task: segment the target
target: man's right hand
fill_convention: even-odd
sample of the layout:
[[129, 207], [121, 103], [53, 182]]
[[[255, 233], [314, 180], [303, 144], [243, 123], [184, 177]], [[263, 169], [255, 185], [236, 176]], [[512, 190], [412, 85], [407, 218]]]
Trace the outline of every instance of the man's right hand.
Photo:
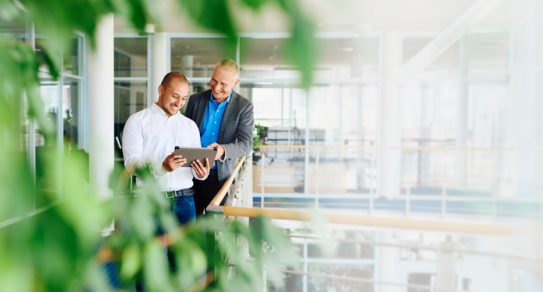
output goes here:
[[181, 157], [183, 156], [181, 155], [177, 155], [172, 152], [169, 156], [167, 156], [162, 164], [163, 168], [168, 172], [171, 172], [182, 166], [186, 163], [186, 159]]

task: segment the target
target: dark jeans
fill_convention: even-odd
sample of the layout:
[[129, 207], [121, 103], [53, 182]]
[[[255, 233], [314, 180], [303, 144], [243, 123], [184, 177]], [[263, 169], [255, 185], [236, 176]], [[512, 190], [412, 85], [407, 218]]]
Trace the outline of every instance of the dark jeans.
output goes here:
[[184, 224], [189, 222], [194, 219], [196, 215], [195, 210], [195, 203], [193, 195], [187, 195], [171, 198], [172, 202], [171, 206], [173, 214], [178, 218], [180, 224]]
[[[193, 188], [195, 192], [195, 205], [196, 215], [198, 216], [202, 215], [204, 211], [219, 191], [222, 186], [218, 178], [218, 174], [216, 169], [212, 169], [209, 174], [208, 178], [203, 181], [194, 179], [194, 184]], [[220, 204], [223, 205], [226, 201], [228, 195], [226, 195]]]

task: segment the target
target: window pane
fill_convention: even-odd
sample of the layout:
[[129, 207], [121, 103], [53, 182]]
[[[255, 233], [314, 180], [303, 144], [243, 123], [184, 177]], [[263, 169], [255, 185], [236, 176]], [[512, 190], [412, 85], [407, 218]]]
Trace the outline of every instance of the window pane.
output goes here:
[[487, 74], [506, 73], [508, 61], [509, 61], [509, 33], [474, 33], [466, 35], [465, 39], [466, 45], [465, 50], [467, 51], [468, 61], [468, 75], [473, 76], [483, 75]]
[[0, 36], [7, 37], [12, 37], [22, 42], [25, 42], [27, 38], [28, 40], [25, 22], [25, 13], [22, 11], [20, 9], [18, 15], [14, 15], [13, 19], [7, 20], [0, 18]]
[[63, 99], [63, 127], [64, 147], [64, 151], [70, 151], [73, 149], [82, 148], [79, 146], [80, 136], [80, 132], [83, 122], [80, 109], [81, 81], [68, 78], [64, 78]]
[[114, 43], [114, 77], [147, 77], [147, 63], [148, 53], [147, 46], [148, 38], [115, 38]]
[[45, 54], [45, 47], [47, 40], [43, 38], [38, 34], [37, 35], [35, 41], [35, 47], [36, 53], [38, 56], [40, 60], [40, 67], [39, 76], [41, 80], [48, 79], [46, 80], [52, 79], [52, 77], [49, 72], [49, 66], [46, 55]]
[[269, 127], [272, 126], [283, 126], [283, 121], [282, 110], [284, 97], [282, 88], [253, 88], [253, 103], [254, 107], [255, 123], [265, 125]]
[[40, 92], [44, 106], [43, 110], [46, 111], [47, 121], [55, 128], [51, 136], [46, 136], [36, 123], [35, 141], [36, 159], [36, 186], [38, 190], [37, 194], [41, 194], [44, 196], [36, 196], [36, 209], [49, 204], [51, 198], [60, 198], [59, 187], [60, 187], [58, 178], [61, 170], [61, 159], [58, 155], [57, 146], [57, 130], [59, 127], [59, 121], [58, 117], [60, 108], [59, 99], [59, 83], [51, 80], [41, 80]]
[[[27, 33], [25, 23], [25, 16], [24, 12], [19, 10], [17, 15], [13, 15], [13, 19], [9, 20], [5, 20], [4, 18], [0, 18], [0, 37], [7, 38], [12, 38], [22, 43], [26, 43], [27, 38]], [[22, 99], [16, 99], [17, 102], [22, 101], [22, 108], [20, 124], [21, 131], [20, 151], [27, 151], [28, 135], [28, 126], [29, 124], [27, 116], [27, 106], [26, 100]]]
[[226, 52], [228, 45], [225, 39], [219, 38], [171, 38], [171, 70], [183, 73], [187, 77], [211, 77], [215, 64], [221, 60], [226, 58], [234, 60], [236, 59], [235, 54]]
[[72, 45], [70, 51], [63, 55], [63, 72], [68, 74], [77, 75], [82, 74], [81, 70], [82, 58], [82, 54], [83, 38], [79, 36], [74, 36], [72, 39]]
[[[126, 122], [131, 115], [146, 108], [148, 103], [147, 88], [147, 82], [134, 82], [130, 81], [124, 82], [116, 81], [114, 85], [115, 111], [114, 130], [115, 139], [122, 143], [122, 133]], [[122, 152], [116, 143], [117, 154], [122, 158]]]
[[[437, 58], [420, 73], [416, 76], [419, 78], [431, 79], [442, 78], [458, 78], [459, 70], [458, 66], [460, 61], [459, 50], [459, 42], [456, 42]], [[408, 62], [416, 55], [428, 44], [434, 39], [430, 37], [410, 37], [408, 38], [404, 38], [402, 45], [403, 46], [402, 57], [403, 64]]]
[[56, 81], [45, 80], [41, 82], [40, 91], [41, 96], [44, 104], [43, 110], [47, 115], [47, 119], [53, 126], [54, 124], [55, 134], [51, 138], [47, 138], [38, 127], [36, 131], [36, 147], [53, 146], [57, 143], [54, 137], [56, 137], [57, 122], [57, 118], [58, 112], [60, 108], [58, 95], [59, 85]]

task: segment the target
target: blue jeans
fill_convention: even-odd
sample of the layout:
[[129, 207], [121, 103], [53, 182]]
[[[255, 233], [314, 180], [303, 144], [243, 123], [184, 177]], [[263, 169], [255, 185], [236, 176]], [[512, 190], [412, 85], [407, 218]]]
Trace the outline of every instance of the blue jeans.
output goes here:
[[195, 211], [195, 206], [194, 202], [193, 195], [186, 195], [184, 196], [180, 196], [172, 198], [172, 211], [174, 215], [179, 219], [180, 224], [184, 224], [193, 220], [194, 220], [196, 214]]

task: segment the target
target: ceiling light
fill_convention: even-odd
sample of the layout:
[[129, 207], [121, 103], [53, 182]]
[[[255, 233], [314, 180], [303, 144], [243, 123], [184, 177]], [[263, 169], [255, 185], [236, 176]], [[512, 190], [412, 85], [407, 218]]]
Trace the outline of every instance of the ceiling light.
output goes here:
[[338, 47], [337, 51], [338, 50], [340, 52], [349, 52], [353, 51], [353, 47]]

